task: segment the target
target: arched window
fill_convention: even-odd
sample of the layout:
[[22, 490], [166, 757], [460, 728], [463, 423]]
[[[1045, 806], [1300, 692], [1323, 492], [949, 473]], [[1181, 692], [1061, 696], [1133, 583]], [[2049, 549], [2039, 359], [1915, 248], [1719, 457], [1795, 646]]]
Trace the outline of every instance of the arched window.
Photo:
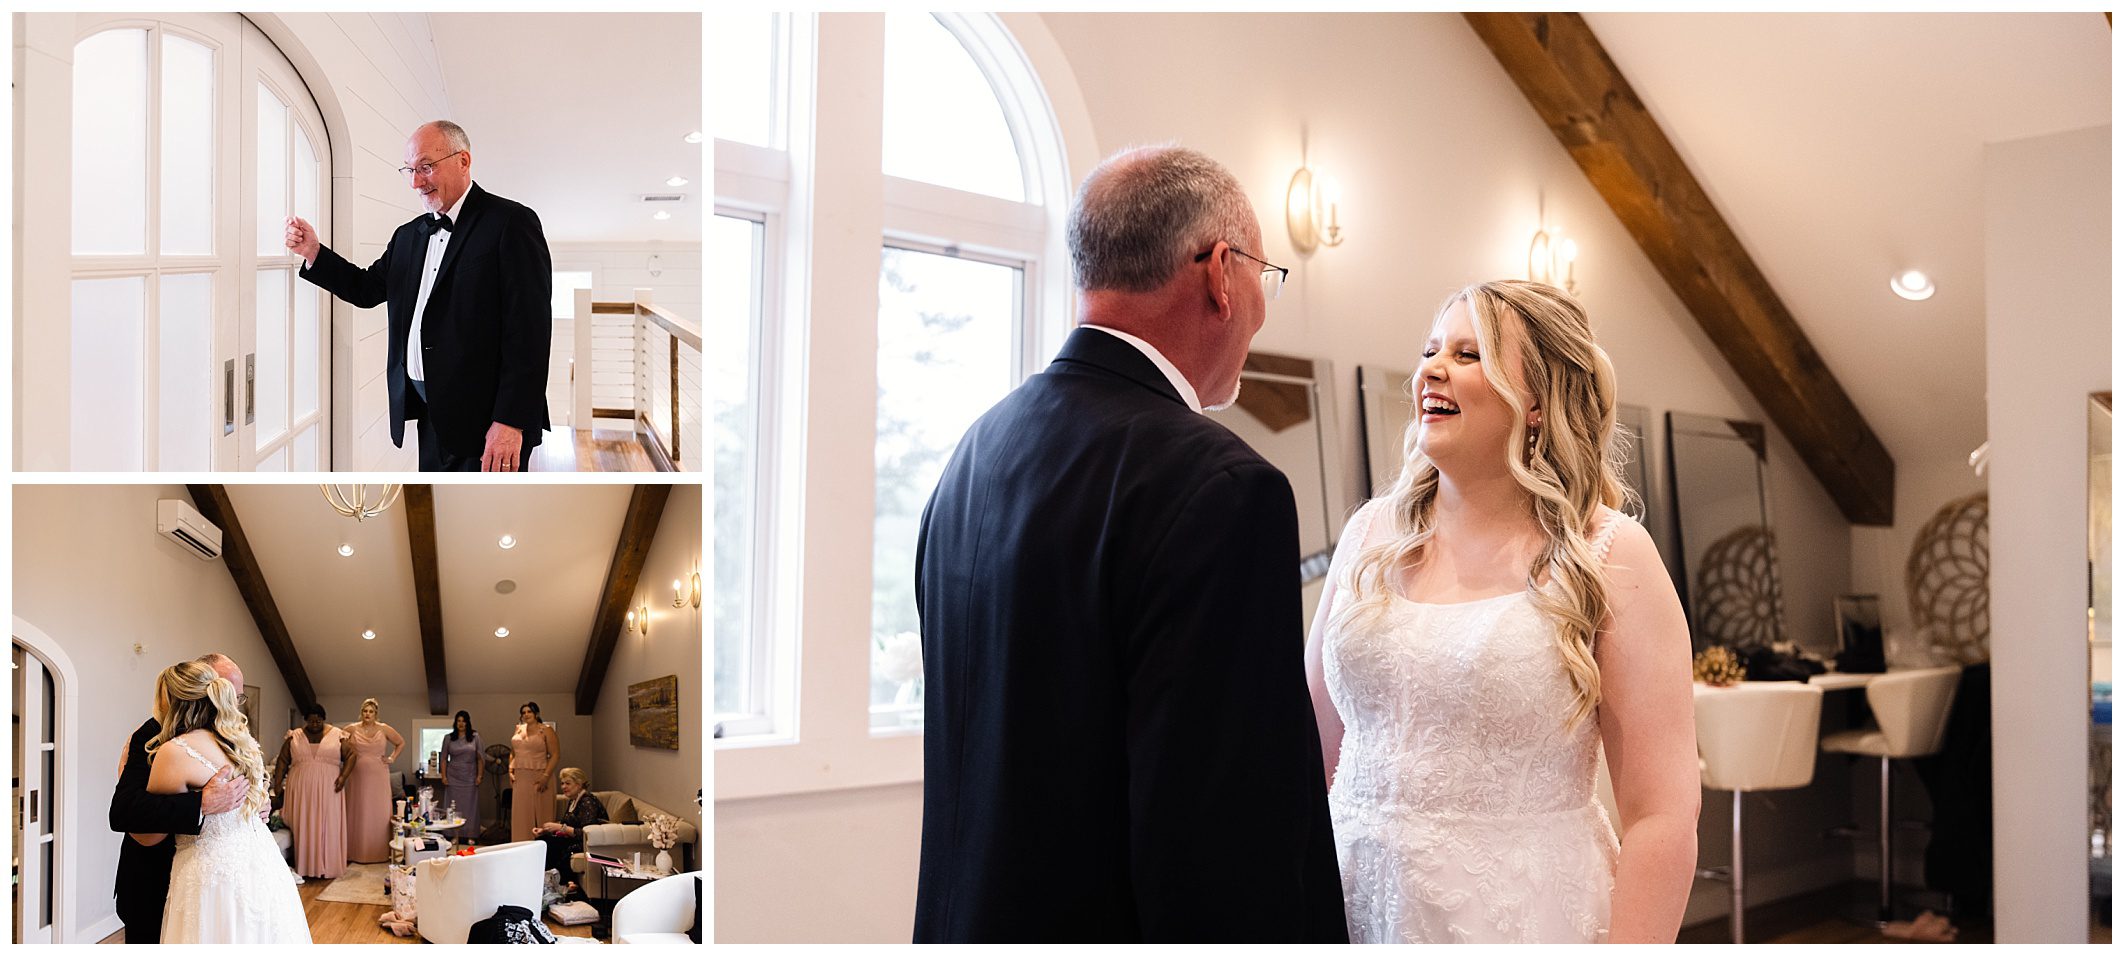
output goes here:
[[329, 344], [322, 328], [322, 292], [293, 282], [294, 259], [281, 244], [283, 221], [293, 213], [327, 230], [322, 118], [290, 63], [248, 20], [233, 14], [173, 14], [157, 20], [76, 18], [80, 35], [73, 48], [70, 147], [70, 307], [63, 354], [29, 354], [26, 361], [65, 363], [65, 466], [77, 470], [321, 470], [327, 441], [324, 393]]
[[[718, 410], [751, 409], [719, 432], [717, 516], [718, 584], [744, 589], [754, 601], [717, 618], [717, 719], [729, 757], [774, 762], [730, 747], [791, 742], [834, 763], [839, 784], [734, 774], [724, 796], [761, 787], [793, 789], [918, 777], [921, 704], [912, 583], [914, 548], [922, 509], [955, 445], [975, 417], [1043, 363], [1070, 301], [1061, 234], [1072, 182], [1051, 105], [1018, 41], [994, 14], [709, 15], [711, 125], [715, 128], [718, 216], [727, 222], [729, 262], [715, 263], [734, 305], [710, 310], [711, 322], [738, 323], [756, 307], [763, 319], [725, 341], [744, 343], [744, 365]], [[725, 568], [739, 553], [754, 558], [740, 570]], [[726, 511], [726, 501], [745, 502], [749, 516]], [[729, 533], [751, 543], [725, 549]]]

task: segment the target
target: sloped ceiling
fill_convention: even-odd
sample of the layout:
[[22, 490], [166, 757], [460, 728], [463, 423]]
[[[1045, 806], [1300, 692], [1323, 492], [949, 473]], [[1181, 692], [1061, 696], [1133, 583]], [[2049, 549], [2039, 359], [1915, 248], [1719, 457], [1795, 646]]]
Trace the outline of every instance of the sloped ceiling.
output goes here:
[[[624, 484], [510, 485], [437, 485], [435, 517], [448, 684], [451, 694], [572, 690], [587, 647], [591, 622], [632, 488]], [[228, 485], [230, 496], [309, 677], [320, 695], [426, 695], [427, 690], [403, 504], [361, 523], [335, 513], [315, 485]], [[502, 534], [516, 536], [515, 548], [498, 547]], [[516, 585], [509, 594], [498, 593], [496, 584], [507, 579]], [[355, 547], [349, 558], [336, 553], [342, 543]], [[374, 641], [360, 638], [365, 628], [377, 632]], [[509, 637], [496, 638], [495, 628], [508, 627]]]
[[[2110, 28], [2099, 14], [1591, 14], [1584, 17], [1902, 469], [1958, 460], [1985, 440], [1983, 145], [2110, 123]], [[1887, 289], [1891, 275], [1913, 267], [1932, 274], [1939, 292], [1926, 302], [1905, 302]], [[2032, 348], [2070, 347], [2068, 343], [2030, 341]]]

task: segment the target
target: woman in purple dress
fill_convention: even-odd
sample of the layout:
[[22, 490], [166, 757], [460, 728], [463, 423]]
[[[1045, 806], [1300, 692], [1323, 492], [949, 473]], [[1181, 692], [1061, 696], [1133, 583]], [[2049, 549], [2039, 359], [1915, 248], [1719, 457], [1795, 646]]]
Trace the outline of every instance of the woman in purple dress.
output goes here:
[[458, 843], [476, 844], [481, 834], [481, 817], [479, 809], [478, 788], [484, 777], [484, 757], [481, 737], [474, 729], [468, 712], [460, 709], [455, 716], [452, 733], [443, 741], [441, 752], [446, 791], [445, 800], [466, 823], [458, 830]]

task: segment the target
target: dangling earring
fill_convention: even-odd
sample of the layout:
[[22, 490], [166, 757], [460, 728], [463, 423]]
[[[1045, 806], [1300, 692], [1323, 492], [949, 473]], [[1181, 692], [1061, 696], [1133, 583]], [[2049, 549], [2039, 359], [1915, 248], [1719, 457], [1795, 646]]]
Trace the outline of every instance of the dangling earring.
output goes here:
[[1530, 462], [1535, 456], [1536, 446], [1538, 439], [1538, 430], [1530, 429], [1527, 436], [1527, 449], [1526, 447], [1527, 458]]

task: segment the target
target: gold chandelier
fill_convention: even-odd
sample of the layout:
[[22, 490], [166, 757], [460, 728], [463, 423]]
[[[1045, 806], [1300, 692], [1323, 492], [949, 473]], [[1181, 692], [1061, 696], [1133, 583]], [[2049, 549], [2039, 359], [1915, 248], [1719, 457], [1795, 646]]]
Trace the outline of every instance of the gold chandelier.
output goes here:
[[349, 485], [319, 485], [321, 492], [334, 509], [343, 516], [354, 518], [357, 522], [380, 515], [398, 500], [402, 489], [402, 485], [393, 483], [380, 485], [355, 484]]

